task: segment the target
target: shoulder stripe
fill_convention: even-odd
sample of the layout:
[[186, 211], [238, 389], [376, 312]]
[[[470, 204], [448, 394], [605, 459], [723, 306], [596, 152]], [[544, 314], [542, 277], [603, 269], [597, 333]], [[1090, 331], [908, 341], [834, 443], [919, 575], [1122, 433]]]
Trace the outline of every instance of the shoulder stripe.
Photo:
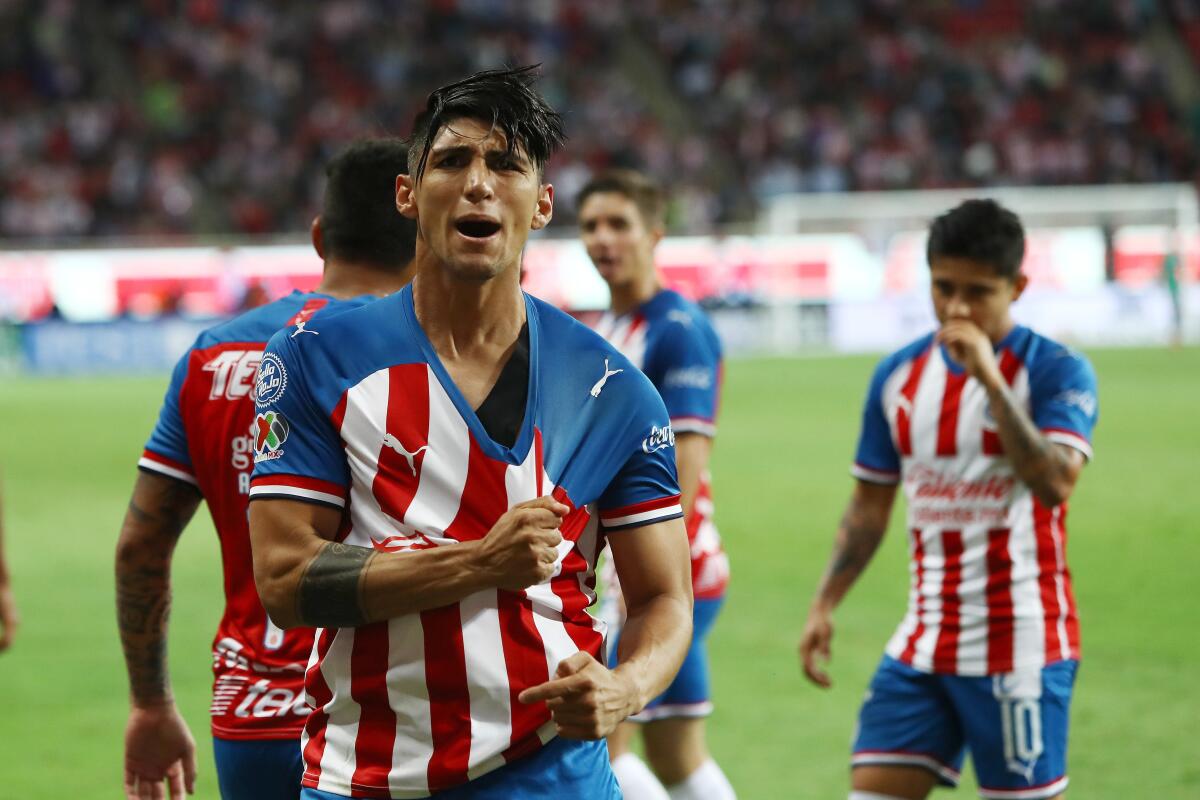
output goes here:
[[893, 485], [899, 483], [900, 477], [900, 473], [896, 471], [879, 470], [870, 468], [858, 463], [851, 465], [850, 473], [854, 477], [868, 482], [887, 485]]
[[1059, 428], [1047, 428], [1042, 431], [1048, 440], [1078, 449], [1090, 462], [1093, 457], [1092, 447], [1086, 438], [1073, 431]]
[[139, 468], [158, 473], [186, 482], [193, 485], [199, 485], [194, 474], [188, 466], [160, 455], [146, 449], [136, 464]]
[[679, 494], [667, 497], [648, 501], [601, 513], [601, 525], [608, 530], [645, 525], [684, 516]]
[[670, 420], [673, 431], [677, 434], [686, 433], [697, 433], [714, 439], [717, 430], [716, 426], [712, 420], [699, 417], [677, 417]]
[[252, 486], [249, 493], [249, 500], [272, 499], [287, 499], [311, 502], [330, 506], [340, 509], [345, 507], [345, 500], [335, 495], [287, 486], [273, 485], [275, 486]]

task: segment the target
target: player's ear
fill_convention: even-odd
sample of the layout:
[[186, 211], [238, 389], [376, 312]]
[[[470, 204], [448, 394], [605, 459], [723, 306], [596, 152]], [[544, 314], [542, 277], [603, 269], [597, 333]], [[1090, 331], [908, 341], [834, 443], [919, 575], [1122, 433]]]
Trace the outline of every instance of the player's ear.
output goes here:
[[552, 184], [540, 184], [539, 195], [531, 223], [531, 230], [539, 230], [545, 228], [552, 219], [553, 213], [554, 190]]
[[311, 240], [313, 246], [319, 258], [323, 261], [325, 257], [323, 247], [323, 233], [320, 216], [316, 216], [312, 221], [310, 228]]
[[661, 223], [654, 225], [651, 231], [652, 247], [656, 247], [665, 235], [665, 226]]
[[1013, 286], [1012, 301], [1015, 302], [1022, 295], [1028, 284], [1028, 277], [1023, 273], [1019, 273], [1013, 281]]
[[396, 192], [396, 207], [400, 214], [410, 219], [416, 219], [418, 215], [415, 193], [415, 183], [410, 175], [397, 175], [395, 184]]

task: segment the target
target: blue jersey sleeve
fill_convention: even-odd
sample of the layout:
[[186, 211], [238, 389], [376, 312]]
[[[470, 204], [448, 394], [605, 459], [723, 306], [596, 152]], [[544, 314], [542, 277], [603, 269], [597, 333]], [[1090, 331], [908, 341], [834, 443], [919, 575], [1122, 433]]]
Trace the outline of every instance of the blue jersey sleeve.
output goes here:
[[601, 525], [607, 531], [633, 528], [683, 517], [675, 461], [674, 434], [663, 403], [649, 382], [643, 378], [644, 383], [629, 416], [630, 421], [619, 440], [629, 455], [598, 501]]
[[344, 509], [349, 485], [349, 475], [341, 440], [332, 418], [333, 409], [322, 408], [315, 400], [308, 381], [316, 370], [301, 360], [286, 330], [271, 338], [260, 364], [256, 385], [256, 415], [251, 432], [254, 439], [255, 466], [251, 482], [250, 499], [278, 498], [305, 501]]
[[888, 357], [877, 366], [871, 380], [863, 409], [861, 426], [852, 473], [857, 478], [874, 483], [895, 484], [900, 481], [900, 458], [895, 446], [887, 419], [883, 398], [883, 386], [895, 368], [894, 357]]
[[715, 336], [711, 338], [694, 322], [671, 321], [646, 359], [646, 373], [660, 393], [665, 405], [675, 433], [695, 432], [710, 436], [715, 435], [715, 420], [718, 406], [721, 376], [721, 354]]
[[159, 414], [157, 422], [145, 446], [137, 465], [140, 469], [174, 478], [196, 485], [197, 481], [194, 473], [187, 441], [187, 435], [180, 406], [180, 396], [187, 374], [194, 347], [184, 353], [175, 366]]
[[1073, 447], [1090, 460], [1093, 453], [1091, 445], [1092, 432], [1098, 418], [1098, 400], [1096, 378], [1090, 363], [1081, 355], [1063, 347], [1058, 347], [1040, 359], [1030, 368], [1030, 399], [1033, 422], [1050, 440]]

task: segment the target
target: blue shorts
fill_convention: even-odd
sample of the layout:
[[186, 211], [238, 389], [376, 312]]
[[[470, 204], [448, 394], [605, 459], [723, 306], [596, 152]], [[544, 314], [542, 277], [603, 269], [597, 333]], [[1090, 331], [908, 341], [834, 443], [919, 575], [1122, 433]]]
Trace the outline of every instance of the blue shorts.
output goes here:
[[[609, 764], [607, 744], [603, 741], [579, 741], [555, 738], [533, 754], [517, 760], [458, 787], [430, 795], [437, 800], [559, 800], [563, 798], [585, 798], [599, 800], [621, 800], [622, 795]], [[345, 796], [306, 787], [299, 795], [300, 800], [342, 800]]]
[[[706, 639], [724, 602], [724, 598], [695, 600], [693, 614], [693, 634], [692, 643], [676, 677], [664, 692], [653, 700], [638, 714], [630, 717], [630, 721], [645, 722], [669, 718], [690, 718], [707, 716], [712, 710]], [[609, 667], [615, 667], [618, 662], [617, 653], [620, 631], [612, 639], [609, 655]]]
[[1067, 788], [1066, 764], [1069, 708], [1078, 662], [1068, 659], [1045, 667], [990, 676], [974, 677], [923, 673], [885, 655], [874, 676], [861, 709], [852, 755], [852, 765], [907, 765], [923, 767], [935, 773], [943, 785], [956, 786], [966, 750], [970, 750], [982, 797], [998, 800], [1037, 800], [1054, 797]]
[[303, 764], [299, 738], [284, 740], [233, 740], [214, 737], [213, 744], [220, 791], [223, 800], [296, 800], [300, 792]]

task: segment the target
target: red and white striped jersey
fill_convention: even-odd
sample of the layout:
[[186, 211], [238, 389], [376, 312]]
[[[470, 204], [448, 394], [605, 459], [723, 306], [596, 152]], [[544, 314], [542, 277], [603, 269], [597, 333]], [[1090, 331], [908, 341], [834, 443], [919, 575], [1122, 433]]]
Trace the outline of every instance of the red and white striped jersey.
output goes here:
[[[902, 484], [907, 503], [911, 581], [907, 615], [886, 647], [888, 655], [924, 671], [964, 675], [1003, 673], [1079, 657], [1078, 619], [1066, 558], [1066, 504], [1046, 509], [1017, 477], [1003, 450], [982, 386], [952, 362], [930, 334], [884, 360], [876, 370], [868, 396], [853, 474], [864, 481]], [[1097, 411], [1095, 377], [1086, 359], [1024, 327], [1017, 327], [997, 347], [1001, 372], [1036, 424], [1050, 440], [1073, 447], [1091, 458], [1090, 438]]]
[[[676, 434], [692, 432], [714, 438], [723, 372], [721, 343], [715, 331], [701, 309], [673, 290], [662, 290], [639, 308], [618, 317], [609, 312], [600, 317], [593, 328], [644, 372], [662, 396]], [[730, 575], [729, 562], [715, 523], [710, 472], [704, 470], [687, 525], [692, 561], [694, 595], [696, 599], [715, 599], [725, 595]]]
[[247, 515], [254, 447], [250, 429], [255, 416], [253, 393], [255, 377], [267, 340], [283, 327], [309, 323], [314, 316], [355, 307], [373, 298], [340, 301], [326, 295], [294, 293], [203, 332], [176, 365], [157, 423], [138, 463], [140, 469], [193, 484], [202, 491], [220, 542], [226, 605], [213, 642], [214, 693], [210, 710], [213, 735], [228, 739], [298, 739], [309, 709], [304, 701], [303, 674], [313, 642], [312, 629], [281, 630], [268, 619], [254, 584]]
[[550, 493], [569, 506], [554, 577], [522, 591], [484, 590], [448, 606], [351, 629], [321, 629], [307, 672], [306, 687], [313, 709], [302, 740], [306, 786], [353, 797], [420, 797], [468, 782], [541, 747], [555, 734], [547, 706], [518, 703], [519, 692], [548, 680], [563, 659], [581, 650], [600, 656], [606, 630], [588, 611], [595, 599], [595, 563], [607, 535], [682, 516], [674, 473], [673, 438], [664, 407], [648, 381], [600, 338], [552, 307], [527, 297], [531, 373], [523, 425], [511, 449], [493, 441], [449, 377], [413, 314], [411, 289], [309, 328], [317, 335], [300, 340], [276, 336], [268, 347], [258, 389], [260, 438], [250, 498], [296, 498], [344, 509], [343, 542], [396, 553], [451, 545], [484, 537], [507, 508]]

